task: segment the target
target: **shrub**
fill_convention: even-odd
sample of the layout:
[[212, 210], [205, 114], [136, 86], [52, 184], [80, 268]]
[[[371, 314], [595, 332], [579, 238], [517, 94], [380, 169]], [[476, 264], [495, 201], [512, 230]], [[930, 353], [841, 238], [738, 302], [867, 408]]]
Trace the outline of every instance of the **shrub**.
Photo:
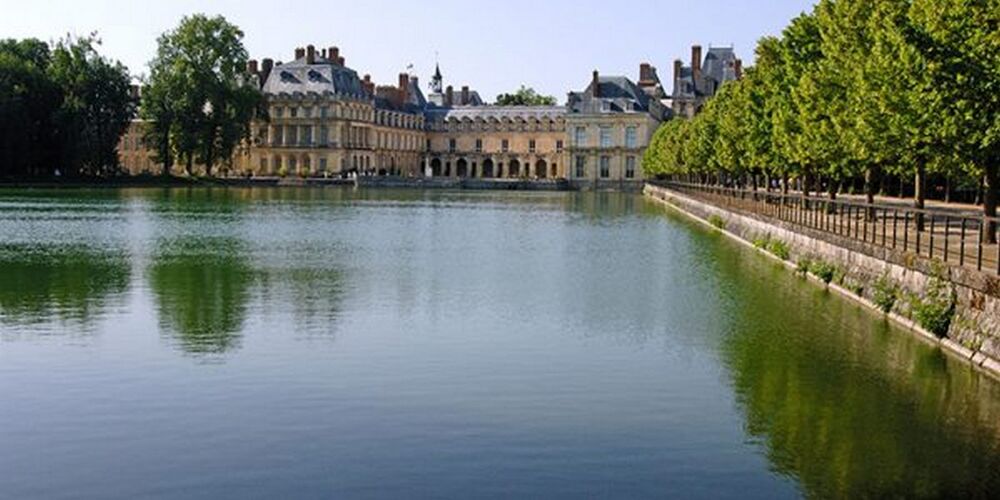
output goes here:
[[768, 234], [764, 236], [760, 236], [756, 237], [753, 241], [753, 245], [756, 249], [765, 250], [767, 249], [770, 243], [770, 238]]
[[873, 301], [878, 308], [887, 314], [891, 312], [899, 296], [899, 291], [898, 286], [886, 275], [884, 275], [875, 282], [873, 290]]
[[778, 240], [774, 240], [769, 243], [769, 249], [771, 253], [782, 260], [788, 261], [790, 257], [790, 251], [789, 247], [785, 242]]
[[796, 271], [804, 275], [808, 273], [812, 267], [812, 261], [809, 259], [804, 257], [798, 261]]
[[278, 173], [279, 177], [283, 178], [287, 176], [288, 172], [287, 167], [283, 166], [279, 169]]
[[711, 225], [720, 230], [724, 230], [726, 226], [726, 223], [724, 219], [718, 215], [714, 214], [708, 218], [708, 221]]
[[914, 320], [922, 327], [933, 334], [941, 338], [946, 337], [955, 313], [956, 303], [955, 293], [941, 276], [934, 275], [930, 280], [926, 289], [926, 295], [922, 298], [913, 294], [910, 299], [910, 305]]
[[809, 271], [826, 284], [831, 283], [837, 271], [837, 267], [832, 264], [822, 261], [813, 261], [809, 267]]

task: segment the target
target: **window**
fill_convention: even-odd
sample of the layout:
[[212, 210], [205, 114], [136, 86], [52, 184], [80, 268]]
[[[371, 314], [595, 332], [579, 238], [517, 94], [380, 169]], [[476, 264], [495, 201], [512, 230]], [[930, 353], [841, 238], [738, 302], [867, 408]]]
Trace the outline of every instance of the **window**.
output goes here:
[[626, 144], [625, 144], [627, 148], [636, 148], [637, 140], [637, 131], [636, 127], [631, 126], [626, 128], [625, 139]]
[[452, 138], [450, 139], [449, 140], [449, 152], [455, 153], [456, 149], [456, 139]]
[[300, 139], [302, 145], [311, 146], [313, 143], [313, 126], [302, 126], [302, 135]]
[[288, 162], [289, 170], [294, 171], [292, 172], [296, 171], [297, 165], [297, 160], [295, 157], [291, 157]]
[[327, 171], [327, 158], [324, 156], [319, 159], [319, 169], [322, 173]]
[[426, 151], [431, 151], [432, 147], [432, 143], [430, 139], [427, 139], [426, 142]]
[[529, 152], [531, 153], [535, 153], [536, 149], [536, 142], [534, 139], [530, 139], [532, 140], [529, 140]]
[[608, 148], [612, 147], [612, 139], [611, 128], [603, 125], [600, 129], [600, 148]]
[[502, 152], [506, 153], [507, 152], [509, 151], [509, 140], [503, 138], [501, 146]]
[[298, 114], [298, 108], [296, 107], [291, 107], [289, 108], [290, 112], [290, 117], [292, 118], [296, 118]]
[[582, 156], [575, 156], [575, 177], [580, 178], [585, 177], [586, 157]]
[[273, 111], [273, 114], [275, 118], [282, 118], [284, 113], [284, 108], [280, 106], [276, 106]]
[[575, 138], [574, 138], [576, 146], [585, 146], [587, 141], [586, 127], [577, 127], [575, 130]]
[[633, 156], [627, 156], [626, 159], [625, 178], [631, 179], [635, 177], [636, 158]]
[[306, 118], [311, 118], [313, 109], [311, 106], [308, 106], [303, 108], [303, 117]]
[[478, 153], [482, 153], [482, 139], [476, 139], [475, 147], [475, 151]]
[[319, 128], [319, 133], [318, 142], [320, 146], [326, 146], [328, 143], [329, 130], [327, 126], [321, 125]]
[[610, 177], [610, 157], [606, 156], [602, 156], [600, 159], [600, 178], [606, 178]]
[[563, 140], [557, 140], [556, 143], [556, 151], [558, 152], [562, 152], [564, 148], [564, 145]]
[[328, 106], [323, 106], [321, 107], [320, 108], [320, 118], [327, 118], [329, 113], [329, 109]]
[[259, 162], [260, 166], [259, 170], [262, 172], [266, 171], [267, 167], [267, 158], [263, 157], [261, 157]]

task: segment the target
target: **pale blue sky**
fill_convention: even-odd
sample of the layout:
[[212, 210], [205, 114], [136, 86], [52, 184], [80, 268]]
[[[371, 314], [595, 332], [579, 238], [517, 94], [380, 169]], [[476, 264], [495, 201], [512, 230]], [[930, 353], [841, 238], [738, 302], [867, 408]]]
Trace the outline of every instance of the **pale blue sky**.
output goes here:
[[397, 74], [413, 63], [425, 90], [437, 51], [446, 82], [457, 87], [468, 83], [488, 100], [523, 83], [564, 100], [566, 92], [585, 87], [594, 68], [605, 74], [622, 74], [636, 80], [639, 62], [650, 61], [666, 83], [672, 80], [672, 61], [677, 58], [689, 59], [691, 44], [735, 46], [738, 54], [749, 62], [757, 38], [779, 32], [791, 18], [812, 6], [812, 0], [701, 0], [634, 0], [627, 2], [581, 0], [429, 1], [397, 0], [312, 1], [210, 0], [0, 0], [0, 38], [36, 37], [51, 41], [67, 33], [84, 34], [97, 30], [104, 42], [102, 52], [125, 63], [134, 74], [143, 73], [155, 50], [155, 38], [190, 13], [222, 14], [244, 30], [246, 46], [254, 59], [291, 60], [295, 46], [339, 46], [349, 65], [361, 74], [370, 73], [378, 83], [395, 83]]

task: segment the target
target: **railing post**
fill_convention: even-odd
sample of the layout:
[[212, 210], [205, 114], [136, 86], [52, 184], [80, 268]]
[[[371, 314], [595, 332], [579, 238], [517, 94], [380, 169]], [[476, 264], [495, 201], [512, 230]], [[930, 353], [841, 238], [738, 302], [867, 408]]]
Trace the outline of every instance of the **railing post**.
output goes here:
[[929, 258], [933, 259], [934, 253], [934, 238], [935, 218], [932, 214], [930, 218], [929, 249]]
[[962, 216], [961, 223], [960, 250], [959, 264], [964, 267], [965, 257], [965, 249], [966, 227], [966, 219]]
[[904, 210], [904, 234], [903, 245], [904, 243], [903, 251], [906, 252], [908, 251], [908, 246], [909, 224], [909, 212]]

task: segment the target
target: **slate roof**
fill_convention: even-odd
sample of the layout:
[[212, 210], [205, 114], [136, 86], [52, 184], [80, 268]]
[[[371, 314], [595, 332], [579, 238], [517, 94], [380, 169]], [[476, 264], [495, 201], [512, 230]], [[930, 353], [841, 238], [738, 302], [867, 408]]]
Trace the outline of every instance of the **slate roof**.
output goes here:
[[566, 117], [567, 110], [566, 106], [510, 106], [477, 105], [473, 106], [463, 106], [447, 108], [428, 108], [425, 114], [429, 120], [441, 122], [453, 119], [460, 120], [467, 119], [474, 120], [478, 119], [485, 120], [493, 119], [498, 121], [519, 119], [526, 120], [530, 118], [541, 120], [554, 120]]
[[634, 83], [626, 77], [620, 76], [600, 76], [597, 83], [600, 97], [595, 97], [593, 81], [583, 92], [570, 92], [568, 105], [571, 112], [592, 114], [611, 113], [649, 112], [650, 97]]
[[364, 98], [364, 92], [361, 80], [353, 69], [341, 66], [332, 61], [317, 56], [314, 64], [308, 64], [305, 58], [300, 59], [274, 67], [263, 87], [263, 92], [270, 95], [285, 94], [338, 94]]

